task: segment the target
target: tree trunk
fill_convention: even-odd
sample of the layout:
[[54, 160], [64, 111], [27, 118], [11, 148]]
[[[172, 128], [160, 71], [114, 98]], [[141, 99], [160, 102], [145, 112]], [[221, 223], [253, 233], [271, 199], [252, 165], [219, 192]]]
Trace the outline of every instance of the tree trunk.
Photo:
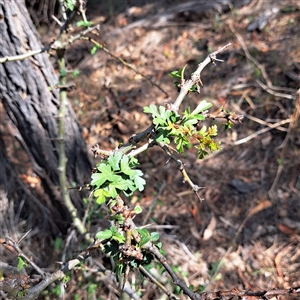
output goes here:
[[[17, 206], [24, 202], [21, 212], [26, 218], [28, 228], [38, 224], [39, 226], [56, 231], [55, 226], [60, 230], [66, 229], [71, 221], [62, 203], [59, 188], [59, 182], [57, 142], [58, 130], [57, 118], [59, 105], [58, 91], [53, 87], [57, 84], [58, 80], [46, 52], [20, 61], [13, 61], [0, 64], [0, 149], [0, 189], [5, 191], [9, 200], [14, 201]], [[12, 56], [24, 54], [28, 51], [43, 48], [39, 36], [33, 24], [23, 1], [0, 0], [0, 57]], [[68, 160], [67, 167], [67, 176], [69, 183], [83, 184], [84, 180], [89, 178], [91, 167], [82, 135], [80, 126], [69, 102], [66, 116], [65, 141], [65, 147]], [[74, 203], [78, 208], [82, 207], [79, 193], [74, 191], [71, 196]]]

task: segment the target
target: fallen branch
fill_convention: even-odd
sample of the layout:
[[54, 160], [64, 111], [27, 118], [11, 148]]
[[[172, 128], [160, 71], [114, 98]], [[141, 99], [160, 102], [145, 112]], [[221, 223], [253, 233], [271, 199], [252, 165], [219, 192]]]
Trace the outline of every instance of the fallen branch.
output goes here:
[[274, 91], [282, 90], [286, 90], [290, 92], [295, 93], [296, 91], [292, 89], [284, 87], [278, 87], [274, 86], [269, 78], [264, 66], [257, 61], [250, 53], [248, 50], [246, 45], [242, 37], [235, 29], [232, 22], [229, 22], [229, 27], [232, 32], [236, 37], [242, 47], [247, 59], [257, 66], [260, 70], [263, 77], [267, 84], [267, 85], [263, 84], [261, 81], [257, 80], [256, 81], [259, 86], [269, 93], [275, 96], [284, 98], [289, 99], [295, 99], [295, 96], [288, 94], [279, 93]]

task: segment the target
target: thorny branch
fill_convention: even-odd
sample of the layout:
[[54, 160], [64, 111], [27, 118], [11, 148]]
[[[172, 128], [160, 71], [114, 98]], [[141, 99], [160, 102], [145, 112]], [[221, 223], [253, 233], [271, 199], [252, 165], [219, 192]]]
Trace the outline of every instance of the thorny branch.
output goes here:
[[169, 158], [166, 163], [168, 163], [171, 159], [176, 162], [178, 168], [182, 174], [184, 181], [188, 183], [199, 200], [202, 202], [205, 199], [203, 199], [199, 196], [198, 191], [199, 191], [205, 188], [206, 187], [200, 187], [192, 182], [192, 181], [188, 175], [184, 167], [184, 165], [182, 161], [176, 158], [174, 154], [173, 154], [176, 150], [167, 145], [162, 143], [158, 143], [158, 144], [165, 152], [169, 157]]
[[179, 94], [177, 98], [172, 106], [172, 110], [176, 111], [177, 112], [184, 98], [187, 94], [190, 89], [196, 84], [198, 86], [199, 84], [202, 85], [202, 80], [201, 82], [200, 76], [202, 71], [207, 65], [211, 63], [215, 63], [217, 61], [222, 61], [218, 59], [217, 60], [216, 56], [223, 51], [228, 48], [231, 44], [232, 43], [228, 43], [228, 44], [208, 55], [206, 59], [198, 65], [198, 67], [196, 71], [192, 74], [191, 79], [188, 80], [183, 83]]
[[100, 27], [99, 24], [92, 27], [88, 28], [84, 30], [78, 34], [73, 36], [70, 36], [63, 44], [59, 41], [59, 37], [58, 37], [46, 46], [40, 49], [36, 50], [29, 51], [23, 54], [18, 55], [14, 56], [8, 56], [0, 58], [0, 63], [2, 63], [14, 61], [18, 61], [23, 60], [36, 55], [55, 49], [65, 48], [70, 45], [76, 41], [80, 39], [82, 39], [83, 36], [96, 29], [99, 30]]
[[[93, 245], [81, 253], [74, 259], [62, 264], [62, 267], [57, 271], [51, 274], [45, 272], [39, 267], [27, 256], [20, 249], [19, 245], [27, 234], [25, 234], [17, 243], [8, 238], [5, 239], [5, 244], [13, 248], [17, 254], [35, 269], [40, 275], [42, 279], [37, 285], [31, 287], [31, 284], [39, 280], [32, 280], [26, 275], [20, 278], [3, 280], [0, 281], [0, 288], [12, 295], [17, 299], [34, 299], [50, 284], [56, 280], [60, 280], [64, 278], [66, 273], [73, 269], [92, 254], [96, 250], [103, 250], [104, 247], [100, 240], [95, 241]], [[235, 296], [245, 300], [256, 299], [267, 299], [274, 296], [291, 294], [296, 295], [300, 295], [300, 287], [280, 290], [253, 292], [235, 289], [230, 291], [210, 292], [199, 294], [193, 292], [187, 286], [177, 275], [167, 261], [166, 257], [160, 253], [159, 250], [153, 243], [148, 242], [141, 248], [153, 254], [156, 259], [160, 262], [171, 277], [175, 285], [179, 286], [185, 294], [191, 298], [197, 300], [230, 299]], [[84, 36], [95, 29], [99, 29], [99, 25], [88, 28], [77, 35], [69, 37], [65, 40], [61, 39], [54, 41], [44, 48], [16, 56], [0, 58], [0, 63], [24, 59], [53, 49], [57, 50], [64, 49], [78, 39], [86, 39], [90, 41], [125, 65], [144, 77], [165, 93], [160, 86], [153, 82], [121, 59], [112, 53], [101, 44], [90, 38]], [[221, 60], [217, 59], [217, 54], [223, 51], [231, 45], [230, 43], [212, 53], [200, 64], [189, 80], [182, 82], [180, 92], [174, 104], [170, 104], [171, 109], [177, 112], [184, 98], [192, 86], [197, 85], [199, 93], [202, 85], [201, 77], [200, 76], [203, 69], [210, 63], [214, 63]], [[127, 238], [125, 245], [119, 248], [124, 255], [133, 255], [140, 257], [140, 250], [135, 249], [131, 243], [131, 239], [135, 239], [138, 243], [139, 236], [136, 231], [136, 226], [131, 217], [131, 211], [124, 204], [120, 197], [116, 213], [123, 214], [127, 224], [123, 228]], [[154, 126], [152, 123], [146, 130], [131, 137], [126, 145], [114, 151], [118, 151], [125, 153], [132, 151], [128, 154], [134, 156], [150, 147], [156, 145], [153, 136]], [[185, 170], [183, 163], [174, 156], [175, 150], [168, 146], [162, 143], [157, 144], [166, 152], [170, 159], [175, 161], [184, 179], [190, 186], [199, 199], [202, 200], [198, 194], [199, 190], [203, 189], [192, 182]], [[221, 111], [218, 115], [207, 114], [206, 117], [214, 119], [217, 118], [224, 118], [234, 123], [241, 121], [243, 116], [237, 116]], [[171, 300], [177, 298], [163, 286], [158, 283], [141, 265], [139, 270], [152, 281], [156, 283], [168, 296]], [[97, 155], [101, 155], [106, 157], [112, 154], [112, 151], [108, 151], [102, 150], [98, 147], [94, 147], [92, 151]], [[67, 27], [70, 20], [63, 11], [64, 21], [61, 27], [61, 35]], [[83, 17], [86, 22], [84, 1], [78, 1], [79, 5], [78, 9]], [[146, 138], [149, 138], [149, 142], [135, 150], [136, 145]], [[284, 123], [267, 125], [272, 129]], [[270, 83], [266, 77], [265, 79], [268, 84], [268, 89], [274, 88]], [[19, 291], [25, 292], [24, 295], [18, 295]]]
[[[120, 148], [112, 151], [101, 150], [97, 144], [91, 149], [95, 156], [100, 155], [103, 157], [111, 155], [114, 151], [118, 151], [124, 154], [132, 150], [129, 154], [130, 156], [134, 156], [156, 145], [155, 138], [155, 127], [152, 123], [148, 128], [143, 131], [132, 136], [127, 143]], [[198, 84], [202, 85], [202, 82], [200, 78], [200, 75], [203, 69], [210, 63], [214, 63], [217, 61], [221, 61], [223, 60], [217, 59], [217, 55], [229, 47], [232, 43], [228, 43], [228, 44], [224, 46], [208, 55], [206, 59], [198, 65], [197, 70], [191, 75], [191, 79], [187, 80], [182, 83], [180, 92], [177, 98], [174, 103], [170, 103], [166, 104], [166, 108], [177, 112], [184, 98], [187, 94], [189, 90], [193, 85]], [[167, 162], [171, 159], [177, 163], [178, 168], [181, 172], [184, 180], [188, 183], [199, 200], [202, 201], [204, 200], [199, 196], [198, 192], [205, 187], [200, 187], [192, 182], [186, 171], [182, 162], [176, 158], [173, 154], [176, 150], [169, 146], [162, 143], [157, 144], [169, 155], [169, 159]], [[217, 118], [221, 118], [226, 119], [231, 122], [235, 124], [238, 122], [241, 123], [243, 116], [239, 115], [235, 115], [222, 111], [216, 115], [208, 114], [204, 114], [206, 117], [214, 119]], [[137, 149], [135, 149], [137, 144], [147, 138], [148, 138], [148, 143], [145, 144]], [[102, 45], [99, 46], [103, 47]]]

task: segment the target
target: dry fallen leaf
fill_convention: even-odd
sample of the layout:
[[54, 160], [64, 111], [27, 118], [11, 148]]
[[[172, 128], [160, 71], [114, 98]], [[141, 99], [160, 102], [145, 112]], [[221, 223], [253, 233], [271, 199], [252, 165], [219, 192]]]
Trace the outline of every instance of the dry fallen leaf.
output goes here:
[[265, 200], [263, 201], [258, 204], [253, 208], [252, 208], [247, 217], [247, 219], [251, 218], [254, 215], [265, 209], [266, 209], [272, 206], [272, 204], [269, 200]]
[[277, 228], [283, 233], [287, 235], [291, 235], [295, 233], [296, 230], [294, 230], [287, 226], [281, 223], [277, 223]]
[[215, 216], [213, 215], [211, 219], [209, 224], [205, 230], [203, 236], [203, 240], [205, 241], [211, 238], [213, 234], [216, 227], [216, 223], [217, 224]]

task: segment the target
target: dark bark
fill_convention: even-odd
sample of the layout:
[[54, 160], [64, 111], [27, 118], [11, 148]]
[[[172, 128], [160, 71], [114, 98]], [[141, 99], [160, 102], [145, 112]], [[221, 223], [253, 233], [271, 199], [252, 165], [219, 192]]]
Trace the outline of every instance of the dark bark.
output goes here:
[[[0, 65], [0, 147], [5, 148], [0, 150], [0, 187], [6, 191], [9, 199], [16, 196], [16, 190], [19, 198], [26, 193], [27, 209], [34, 203], [28, 194], [28, 191], [35, 200], [40, 201], [41, 206], [47, 210], [47, 220], [42, 216], [43, 221], [50, 224], [53, 218], [61, 230], [66, 224], [60, 227], [66, 220], [70, 221], [60, 199], [59, 184], [57, 143], [58, 129], [57, 119], [59, 104], [58, 90], [48, 88], [54, 87], [58, 80], [51, 64], [47, 52], [21, 61], [6, 62]], [[23, 1], [0, 0], [0, 57], [20, 55], [28, 51], [43, 48], [39, 36], [33, 24]], [[89, 178], [91, 168], [87, 153], [86, 146], [81, 133], [81, 129], [70, 103], [67, 108], [65, 138], [66, 155], [68, 159], [67, 168], [67, 175], [70, 185], [73, 181], [78, 184], [83, 184], [84, 180]], [[38, 175], [41, 180], [41, 188], [31, 188], [26, 186], [26, 182], [20, 182], [20, 174], [28, 174], [28, 171]], [[80, 197], [79, 193], [72, 193], [72, 201], [80, 208]], [[34, 205], [34, 211], [43, 210]], [[17, 147], [19, 143], [24, 151], [20, 151]], [[12, 176], [18, 176], [13, 181]]]

